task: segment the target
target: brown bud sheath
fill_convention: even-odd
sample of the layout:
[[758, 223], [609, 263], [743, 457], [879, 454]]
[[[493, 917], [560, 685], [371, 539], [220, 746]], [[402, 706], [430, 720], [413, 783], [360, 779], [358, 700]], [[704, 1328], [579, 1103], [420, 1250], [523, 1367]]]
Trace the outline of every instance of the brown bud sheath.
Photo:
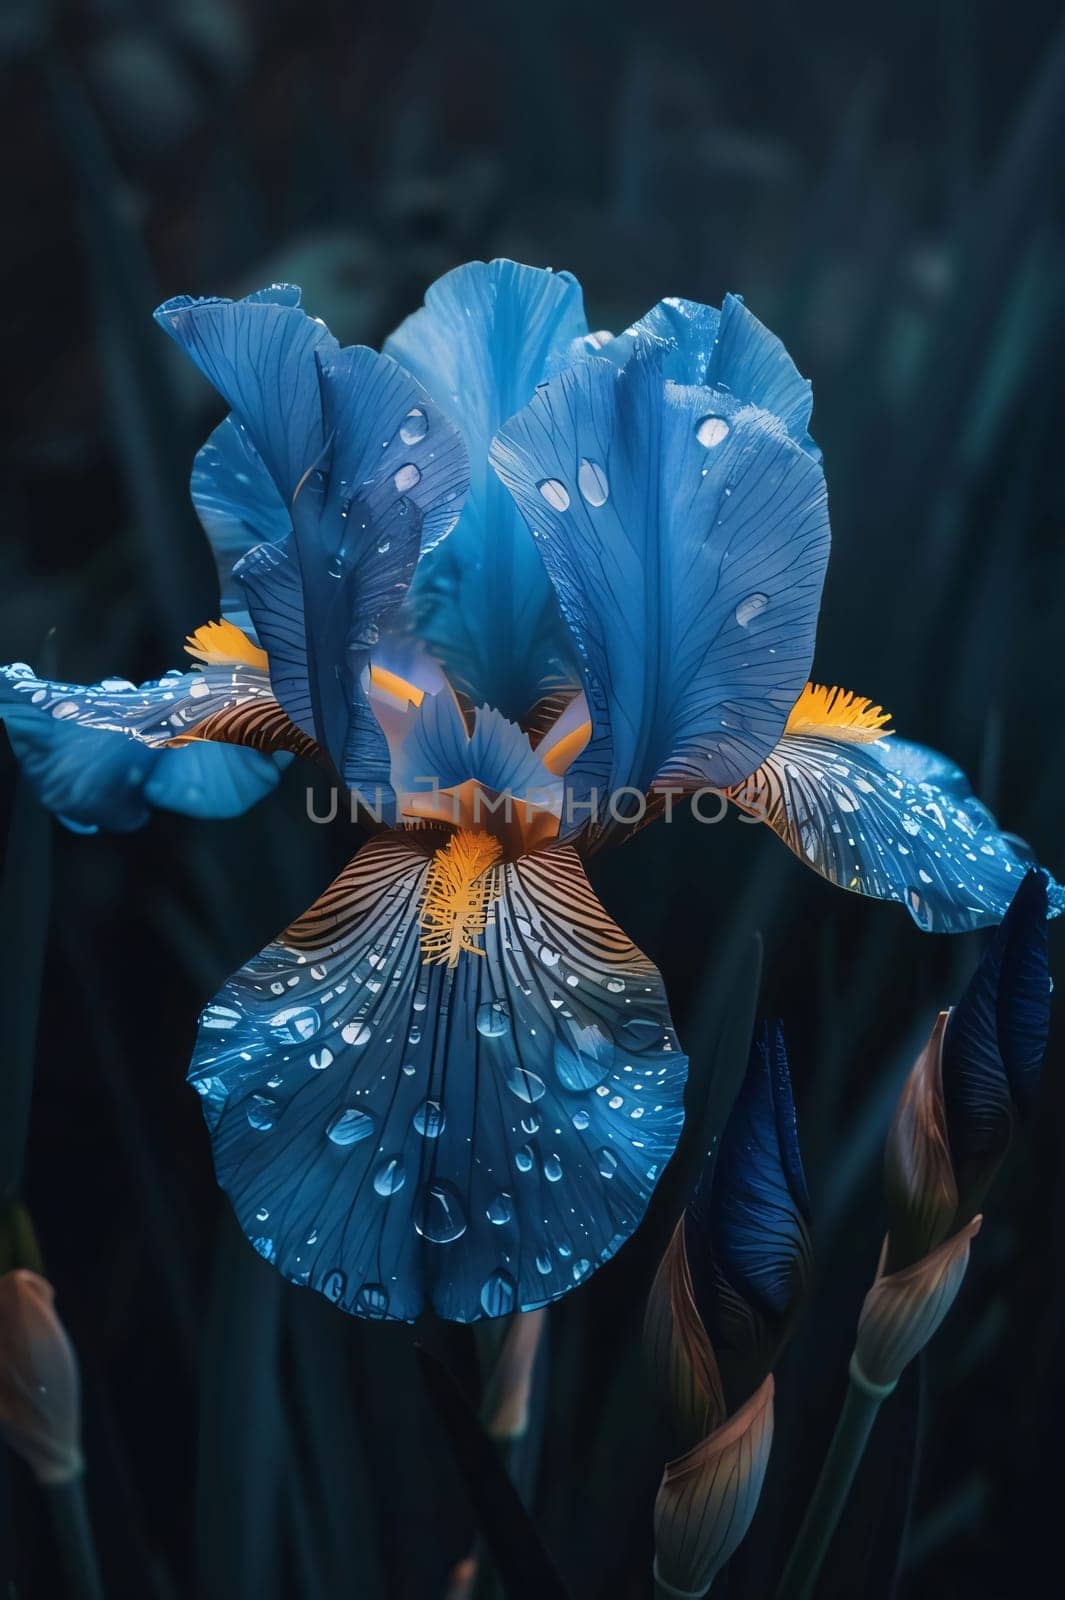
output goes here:
[[948, 1140], [942, 1080], [942, 1048], [949, 1012], [940, 1012], [928, 1042], [911, 1071], [898, 1100], [885, 1148], [885, 1189], [889, 1212], [888, 1266], [894, 1272], [927, 1255], [949, 1235], [958, 1208], [958, 1192]]
[[0, 1276], [0, 1431], [42, 1484], [67, 1484], [81, 1474], [78, 1368], [73, 1348], [54, 1308], [54, 1292], [47, 1280], [32, 1271], [19, 1269]]
[[758, 1504], [772, 1443], [774, 1381], [771, 1373], [749, 1400], [723, 1424], [687, 1454], [667, 1464], [655, 1502], [656, 1553], [654, 1574], [659, 1594], [671, 1600], [695, 1600], [703, 1595], [746, 1535]]
[[968, 1263], [971, 1240], [979, 1230], [983, 1218], [977, 1217], [923, 1258], [898, 1271], [885, 1273], [888, 1240], [884, 1247], [876, 1280], [865, 1298], [860, 1316], [852, 1368], [854, 1380], [874, 1389], [891, 1389], [909, 1362], [923, 1349], [942, 1323], [959, 1290]]

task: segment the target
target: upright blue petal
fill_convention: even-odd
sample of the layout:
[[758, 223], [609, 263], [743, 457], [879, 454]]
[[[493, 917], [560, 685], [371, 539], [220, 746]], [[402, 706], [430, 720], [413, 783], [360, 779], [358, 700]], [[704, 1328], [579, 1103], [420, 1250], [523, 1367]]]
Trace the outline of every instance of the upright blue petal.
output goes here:
[[637, 351], [656, 353], [663, 376], [682, 384], [719, 389], [740, 402], [770, 412], [782, 422], [790, 437], [815, 459], [820, 460], [820, 451], [808, 433], [812, 404], [812, 384], [800, 375], [782, 342], [748, 310], [739, 296], [727, 295], [720, 311], [693, 301], [675, 298], [663, 300], [624, 334], [602, 349], [603, 356], [623, 364]]
[[215, 429], [196, 455], [191, 480], [191, 498], [212, 548], [219, 577], [222, 616], [250, 635], [254, 632], [243, 589], [232, 573], [239, 560], [258, 544], [278, 542], [291, 532], [291, 519], [284, 500], [244, 426], [230, 414]]
[[421, 963], [419, 922], [431, 857], [419, 838], [392, 834], [367, 844], [315, 906], [230, 980], [203, 1013], [190, 1079], [202, 1097], [219, 1179], [254, 1247], [294, 1282], [307, 1284], [355, 1315], [411, 1321], [429, 1306], [452, 1320], [469, 1321], [542, 1305], [565, 1294], [613, 1255], [637, 1225], [681, 1128], [686, 1061], [676, 1048], [660, 976], [602, 911], [571, 849], [544, 850], [497, 869], [483, 956], [464, 954], [455, 969]]
[[1047, 947], [1047, 890], [1044, 875], [1034, 869], [1024, 877], [999, 927], [993, 931], [977, 969], [949, 1019], [943, 1045], [942, 1076], [949, 1140], [956, 1167], [964, 1171], [976, 1164], [997, 1163], [1009, 1144], [1016, 1118], [1031, 1115], [1049, 1031], [1050, 987]]
[[[0, 672], [0, 718], [5, 724], [15, 754], [40, 801], [75, 831], [128, 831], [143, 825], [153, 808], [222, 819], [243, 813], [277, 786], [281, 772], [277, 761], [248, 747], [202, 742], [167, 748], [166, 740], [203, 718], [205, 705], [218, 710], [232, 702], [203, 674], [172, 675], [138, 689], [114, 680], [91, 689], [36, 680], [28, 667], [14, 667]], [[207, 694], [190, 696], [189, 689], [210, 688]]]
[[[798, 1144], [795, 1114], [783, 1036], [779, 1027], [772, 1033], [764, 1027], [753, 1043], [749, 1068], [725, 1127], [715, 1159], [709, 1161], [688, 1209], [686, 1228], [688, 1252], [701, 1313], [706, 1307], [711, 1321], [717, 1320], [703, 1267], [709, 1261], [731, 1291], [756, 1310], [782, 1322], [792, 1310], [808, 1268], [810, 1207]], [[713, 1342], [715, 1329], [707, 1324]]]
[[593, 724], [593, 740], [571, 769], [570, 783], [607, 790], [658, 783], [688, 788], [730, 784], [750, 773], [775, 745], [808, 670], [829, 544], [826, 492], [820, 467], [793, 443], [778, 420], [715, 391], [663, 382], [653, 356], [639, 351], [621, 371], [605, 359], [589, 359], [542, 387], [528, 407], [499, 430], [492, 461], [534, 533], [564, 613], [581, 651]]
[[570, 343], [586, 332], [580, 287], [571, 276], [500, 261], [472, 263], [450, 272], [427, 291], [424, 307], [406, 320], [384, 346], [461, 426], [471, 460], [471, 489], [461, 520], [448, 542], [420, 566], [411, 599], [419, 632], [469, 702], [495, 704], [511, 721], [520, 721], [541, 698], [574, 678], [570, 647], [550, 586], [527, 530], [488, 465], [488, 449], [498, 426], [529, 401], [536, 387], [569, 358]]
[[[823, 731], [788, 732], [749, 780], [729, 790], [729, 797], [745, 812], [768, 824], [802, 861], [833, 883], [857, 893], [901, 903], [925, 932], [962, 932], [999, 922], [1030, 865], [1030, 853], [1021, 840], [1000, 830], [987, 807], [974, 796], [962, 772], [943, 757], [889, 735], [874, 743], [850, 742], [837, 727]], [[1065, 905], [1065, 890], [1048, 878], [1049, 915], [1058, 915]]]
[[388, 785], [387, 750], [360, 683], [382, 618], [405, 597], [423, 542], [428, 550], [448, 533], [460, 512], [467, 483], [466, 455], [459, 434], [393, 360], [362, 347], [340, 350], [326, 329], [293, 304], [253, 296], [243, 302], [170, 300], [156, 315], [230, 403], [235, 419], [268, 470], [291, 516], [292, 533], [248, 551], [234, 566], [255, 628], [270, 660], [271, 681], [279, 702], [293, 722], [328, 752], [341, 775], [352, 784]]

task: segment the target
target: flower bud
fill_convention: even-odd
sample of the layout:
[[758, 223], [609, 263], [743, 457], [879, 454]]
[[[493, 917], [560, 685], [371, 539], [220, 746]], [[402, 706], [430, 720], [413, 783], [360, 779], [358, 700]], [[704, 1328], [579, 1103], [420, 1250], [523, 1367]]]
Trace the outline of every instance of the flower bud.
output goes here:
[[19, 1269], [0, 1276], [0, 1430], [13, 1450], [24, 1459], [41, 1484], [63, 1484], [77, 1478], [81, 1472], [78, 1368], [72, 1345], [54, 1310], [54, 1292], [47, 1280], [32, 1271]]
[[666, 1465], [655, 1502], [655, 1580], [659, 1594], [671, 1600], [696, 1600], [704, 1594], [746, 1535], [759, 1500], [772, 1442], [774, 1381], [771, 1374], [739, 1410], [691, 1451]]
[[942, 1081], [942, 1050], [949, 1012], [941, 1012], [929, 1040], [910, 1073], [898, 1101], [886, 1143], [884, 1176], [889, 1219], [886, 1266], [893, 1271], [906, 1266], [928, 1253], [949, 1235], [957, 1210], [958, 1196], [948, 1139]]
[[906, 1366], [922, 1350], [936, 1332], [955, 1299], [967, 1268], [971, 1240], [979, 1230], [982, 1219], [976, 1216], [949, 1239], [918, 1260], [897, 1271], [885, 1272], [888, 1244], [886, 1240], [878, 1274], [863, 1303], [852, 1362], [852, 1377], [861, 1386], [874, 1391], [892, 1389]]

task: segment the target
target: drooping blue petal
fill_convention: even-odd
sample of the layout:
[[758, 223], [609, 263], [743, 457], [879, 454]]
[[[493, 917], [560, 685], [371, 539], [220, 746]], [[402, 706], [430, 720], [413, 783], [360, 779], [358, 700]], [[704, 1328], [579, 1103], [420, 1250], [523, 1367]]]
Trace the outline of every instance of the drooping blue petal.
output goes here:
[[701, 1314], [705, 1313], [712, 1342], [715, 1292], [707, 1293], [710, 1280], [705, 1268], [710, 1264], [732, 1292], [753, 1308], [780, 1321], [792, 1310], [808, 1267], [810, 1207], [798, 1144], [794, 1106], [782, 1033], [778, 1027], [772, 1034], [764, 1027], [753, 1043], [749, 1068], [725, 1126], [715, 1160], [709, 1161], [687, 1211], [686, 1234], [688, 1253]]
[[1047, 950], [1047, 890], [1044, 875], [1033, 869], [1024, 877], [999, 927], [992, 932], [977, 969], [949, 1019], [943, 1045], [942, 1074], [949, 1140], [956, 1167], [964, 1169], [974, 1163], [997, 1162], [1008, 1146], [1016, 1118], [1029, 1115], [1033, 1107], [1049, 1031], [1050, 985]]
[[202, 707], [214, 701], [217, 711], [225, 698], [220, 692], [189, 698], [189, 686], [199, 687], [207, 681], [203, 674], [173, 675], [138, 689], [114, 681], [89, 689], [35, 679], [29, 668], [6, 668], [0, 675], [0, 712], [15, 753], [40, 801], [75, 831], [128, 831], [143, 825], [153, 808], [222, 819], [243, 813], [277, 786], [281, 769], [276, 760], [251, 748], [201, 741], [167, 749], [165, 740], [201, 718]]
[[419, 918], [429, 867], [429, 852], [393, 833], [368, 843], [310, 911], [235, 975], [203, 1013], [190, 1079], [202, 1096], [219, 1178], [249, 1239], [291, 1280], [312, 1286], [351, 1313], [409, 1321], [427, 1307], [460, 1322], [532, 1308], [565, 1294], [613, 1255], [635, 1227], [680, 1131], [686, 1062], [675, 1046], [660, 976], [605, 915], [571, 849], [546, 850], [498, 868], [483, 956], [463, 955], [454, 971], [420, 961]]
[[544, 804], [552, 794], [561, 799], [561, 784], [545, 767], [523, 731], [493, 708], [477, 707], [472, 734], [452, 693], [446, 688], [435, 694], [426, 694], [414, 713], [392, 765], [392, 779], [398, 793], [425, 793], [432, 784], [441, 789], [452, 789], [473, 780], [492, 792], [520, 797], [531, 795]]
[[605, 792], [660, 783], [690, 788], [733, 783], [750, 773], [775, 745], [808, 670], [830, 538], [822, 471], [772, 417], [716, 392], [662, 382], [654, 358], [639, 351], [621, 371], [604, 359], [587, 360], [541, 388], [530, 405], [501, 429], [492, 450], [492, 462], [533, 530], [563, 611], [582, 652], [594, 737], [568, 774], [575, 794], [583, 784]]
[[448, 542], [420, 565], [411, 599], [419, 632], [469, 702], [495, 704], [511, 721], [520, 721], [541, 698], [574, 679], [572, 652], [552, 591], [528, 531], [488, 465], [489, 445], [499, 425], [528, 402], [537, 386], [569, 358], [570, 344], [586, 332], [580, 287], [571, 276], [500, 261], [471, 263], [447, 274], [427, 291], [424, 307], [406, 320], [387, 341], [384, 349], [416, 377], [441, 408], [453, 416], [461, 428], [470, 457], [471, 490], [461, 520]]
[[[786, 733], [752, 778], [728, 791], [739, 808], [769, 824], [801, 860], [833, 883], [858, 893], [903, 904], [921, 929], [933, 932], [962, 932], [999, 922], [1030, 864], [1030, 853], [1022, 841], [1000, 830], [988, 809], [974, 795], [960, 771], [940, 756], [890, 736], [875, 743], [856, 743], [830, 736]], [[1049, 915], [1058, 915], [1065, 905], [1065, 890], [1048, 877]], [[935, 772], [944, 782], [913, 778], [910, 773]]]
[[222, 616], [247, 633], [254, 632], [243, 589], [233, 576], [234, 565], [256, 545], [280, 541], [291, 531], [291, 519], [284, 500], [243, 425], [231, 415], [218, 425], [196, 455], [191, 480], [191, 497], [213, 552], [219, 577]]
[[770, 412], [781, 421], [792, 439], [818, 461], [821, 452], [808, 433], [812, 404], [812, 384], [801, 376], [782, 342], [748, 310], [739, 296], [727, 295], [720, 310], [692, 301], [674, 298], [661, 301], [649, 313], [601, 351], [604, 356], [623, 365], [636, 351], [655, 353], [663, 376], [679, 383], [718, 389], [740, 402]]

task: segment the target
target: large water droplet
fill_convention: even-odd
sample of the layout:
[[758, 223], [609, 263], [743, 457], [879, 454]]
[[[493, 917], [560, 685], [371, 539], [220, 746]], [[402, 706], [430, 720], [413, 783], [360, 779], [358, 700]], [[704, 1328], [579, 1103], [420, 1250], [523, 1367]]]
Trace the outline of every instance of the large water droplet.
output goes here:
[[476, 1026], [479, 1033], [486, 1037], [499, 1037], [507, 1033], [511, 1026], [508, 1005], [502, 1000], [481, 1003], [476, 1014]]
[[376, 1192], [383, 1197], [391, 1197], [404, 1187], [406, 1175], [403, 1164], [398, 1158], [393, 1157], [381, 1163], [374, 1174], [373, 1185]]
[[311, 1053], [308, 1058], [311, 1068], [319, 1071], [324, 1070], [330, 1066], [334, 1059], [332, 1051], [327, 1047], [323, 1046], [319, 1051]]
[[256, 1094], [251, 1097], [247, 1107], [246, 1114], [249, 1125], [258, 1131], [267, 1131], [273, 1127], [276, 1113], [278, 1108], [275, 1100], [269, 1097]]
[[486, 1213], [489, 1222], [497, 1226], [503, 1226], [512, 1219], [513, 1211], [511, 1197], [502, 1191], [489, 1203]]
[[372, 1320], [383, 1320], [387, 1315], [390, 1297], [385, 1287], [379, 1283], [370, 1283], [362, 1286], [356, 1297], [354, 1310], [356, 1314]]
[[618, 1168], [618, 1157], [611, 1151], [603, 1147], [597, 1154], [598, 1170], [601, 1176], [605, 1178], [613, 1178]]
[[552, 509], [562, 512], [568, 509], [570, 505], [570, 496], [564, 484], [558, 480], [549, 478], [540, 481], [537, 486], [541, 495]]
[[415, 407], [409, 411], [400, 427], [399, 436], [404, 443], [413, 445], [425, 438], [428, 431], [428, 420], [426, 414], [422, 409]]
[[528, 1146], [522, 1146], [515, 1154], [515, 1164], [518, 1170], [523, 1173], [527, 1173], [532, 1169], [534, 1162], [532, 1151]]
[[769, 597], [765, 594], [756, 592], [748, 596], [737, 605], [735, 612], [736, 621], [741, 626], [745, 627], [769, 605]]
[[552, 1262], [550, 1254], [545, 1250], [541, 1250], [536, 1255], [535, 1262], [537, 1270], [543, 1275], [548, 1275], [552, 1270]]
[[407, 493], [416, 487], [421, 480], [421, 470], [414, 463], [407, 463], [400, 467], [394, 475], [394, 486], [401, 493]]
[[699, 443], [708, 448], [712, 448], [721, 444], [728, 435], [730, 430], [728, 422], [724, 418], [714, 415], [709, 415], [700, 420], [696, 428], [696, 437]]
[[590, 1117], [587, 1111], [582, 1109], [574, 1113], [571, 1120], [574, 1127], [579, 1132], [584, 1131], [590, 1126]]
[[316, 1010], [310, 1007], [301, 1006], [286, 1008], [274, 1014], [269, 1020], [268, 1026], [282, 1038], [290, 1042], [300, 1042], [314, 1036], [320, 1029], [320, 1018]]
[[435, 1139], [441, 1134], [446, 1124], [446, 1114], [442, 1104], [433, 1100], [427, 1100], [418, 1107], [413, 1116], [413, 1125], [418, 1133], [428, 1139]]
[[333, 1304], [341, 1302], [346, 1290], [346, 1277], [343, 1271], [334, 1268], [325, 1277], [322, 1283], [322, 1292]]
[[594, 507], [598, 507], [605, 503], [609, 495], [609, 483], [604, 469], [595, 461], [585, 458], [581, 460], [578, 472], [578, 487], [585, 501]]
[[372, 1030], [368, 1024], [357, 1019], [346, 1024], [341, 1030], [341, 1036], [345, 1043], [354, 1046], [362, 1046], [370, 1040]]
[[516, 1284], [510, 1274], [499, 1269], [485, 1281], [480, 1294], [481, 1306], [487, 1316], [496, 1317], [507, 1315], [513, 1310], [516, 1298]]
[[542, 1078], [518, 1065], [508, 1065], [506, 1079], [508, 1088], [520, 1099], [529, 1104], [535, 1104], [546, 1094], [546, 1086]]
[[557, 1154], [552, 1154], [545, 1159], [543, 1166], [544, 1175], [547, 1181], [554, 1183], [560, 1181], [563, 1175], [563, 1170], [561, 1162]]
[[327, 1135], [334, 1144], [344, 1147], [356, 1144], [373, 1135], [375, 1126], [374, 1120], [369, 1114], [354, 1108], [345, 1108], [335, 1113], [326, 1126]]
[[437, 1181], [427, 1185], [422, 1189], [414, 1217], [414, 1224], [419, 1235], [431, 1242], [442, 1244], [452, 1242], [462, 1236], [466, 1229], [466, 1220], [461, 1202], [455, 1190], [446, 1181]]

